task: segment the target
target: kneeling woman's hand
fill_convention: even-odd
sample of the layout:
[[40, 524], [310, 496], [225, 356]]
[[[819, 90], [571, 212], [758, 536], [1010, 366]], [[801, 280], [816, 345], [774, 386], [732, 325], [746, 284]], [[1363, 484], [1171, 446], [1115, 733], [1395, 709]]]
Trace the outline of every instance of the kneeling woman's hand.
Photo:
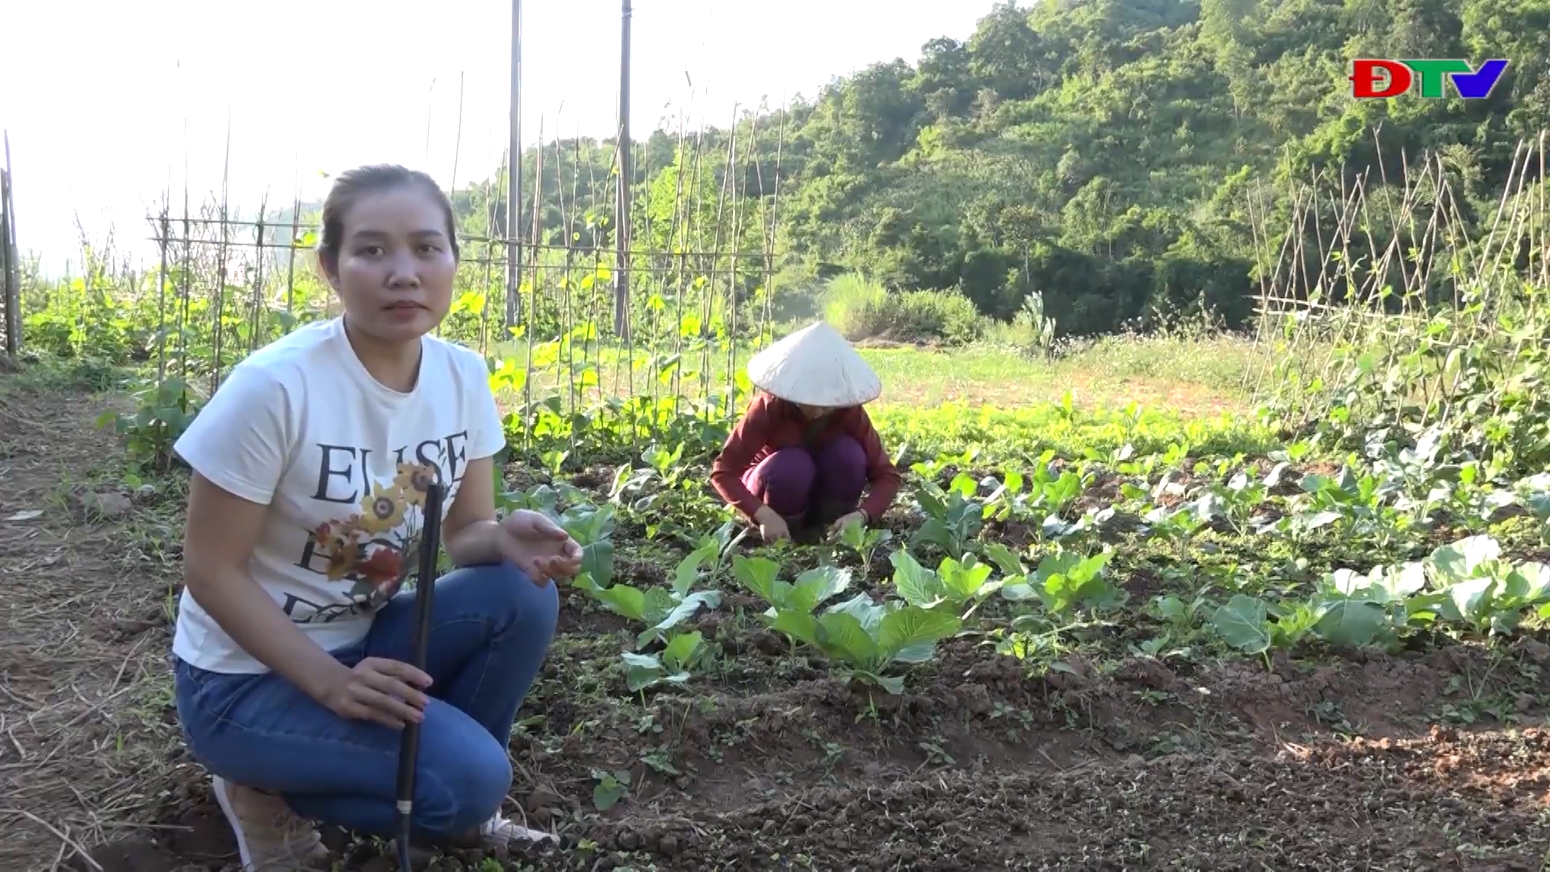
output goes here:
[[501, 554], [529, 576], [535, 584], [546, 585], [552, 580], [574, 577], [580, 570], [582, 550], [578, 543], [562, 528], [540, 513], [526, 510], [520, 510], [511, 513], [500, 522], [496, 540]]
[[831, 541], [836, 541], [842, 534], [845, 528], [853, 523], [860, 524], [864, 529], [868, 523], [868, 518], [864, 511], [857, 510], [844, 515], [839, 518], [831, 524], [827, 532], [827, 538]]
[[761, 536], [765, 542], [770, 543], [790, 538], [789, 528], [783, 517], [767, 506], [761, 506], [752, 518], [758, 526]]
[[432, 681], [430, 676], [409, 664], [388, 658], [366, 657], [349, 670], [340, 670], [319, 701], [343, 719], [372, 721], [398, 730], [410, 722], [421, 723], [428, 700], [426, 692]]

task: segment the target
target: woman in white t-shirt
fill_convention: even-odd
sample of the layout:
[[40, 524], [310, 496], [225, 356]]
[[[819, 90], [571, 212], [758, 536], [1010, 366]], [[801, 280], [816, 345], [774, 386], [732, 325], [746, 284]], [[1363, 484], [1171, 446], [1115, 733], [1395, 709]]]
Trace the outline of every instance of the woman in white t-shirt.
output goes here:
[[[212, 772], [214, 796], [234, 829], [244, 869], [312, 869], [326, 856], [311, 820], [391, 836], [401, 727], [415, 720], [422, 730], [414, 810], [416, 830], [432, 840], [478, 838], [488, 843], [554, 838], [513, 824], [499, 815], [513, 776], [506, 748], [517, 709], [540, 667], [554, 632], [558, 605], [553, 579], [574, 577], [582, 559], [578, 544], [544, 516], [526, 511], [496, 521], [493, 456], [506, 444], [484, 361], [476, 353], [428, 335], [448, 312], [459, 254], [451, 206], [431, 177], [396, 166], [372, 166], [341, 174], [325, 202], [318, 262], [343, 305], [344, 316], [304, 327], [258, 351], [237, 366], [174, 447], [193, 469], [184, 556], [186, 580], [174, 640], [177, 709], [191, 753]], [[410, 666], [414, 594], [398, 589], [414, 566], [424, 496], [432, 480], [447, 486], [442, 543], [457, 568], [437, 581], [426, 674]]]

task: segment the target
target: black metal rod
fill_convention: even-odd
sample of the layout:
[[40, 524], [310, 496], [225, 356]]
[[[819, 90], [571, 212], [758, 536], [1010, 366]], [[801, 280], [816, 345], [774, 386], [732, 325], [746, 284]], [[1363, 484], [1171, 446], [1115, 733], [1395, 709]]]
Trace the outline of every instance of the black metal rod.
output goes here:
[[[420, 540], [415, 600], [416, 612], [413, 646], [413, 666], [424, 672], [427, 664], [430, 619], [440, 542], [443, 490], [439, 482], [433, 482], [428, 487], [423, 512], [424, 522]], [[421, 724], [412, 721], [403, 726], [397, 778], [398, 852], [401, 872], [411, 872], [410, 850], [413, 798]]]

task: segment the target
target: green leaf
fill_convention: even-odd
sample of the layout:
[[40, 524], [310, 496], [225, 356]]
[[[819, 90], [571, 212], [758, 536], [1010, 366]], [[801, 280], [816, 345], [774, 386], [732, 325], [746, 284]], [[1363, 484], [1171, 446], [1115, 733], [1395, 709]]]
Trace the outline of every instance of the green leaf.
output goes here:
[[1040, 588], [1035, 588], [1024, 579], [1014, 580], [1009, 580], [1000, 589], [1001, 596], [1008, 601], [1017, 602], [1041, 598]]
[[839, 538], [840, 543], [858, 552], [863, 550], [868, 543], [868, 531], [866, 525], [858, 519], [849, 522], [842, 528]]
[[1228, 645], [1250, 654], [1259, 654], [1268, 650], [1271, 642], [1271, 635], [1268, 623], [1268, 607], [1263, 601], [1245, 594], [1236, 594], [1225, 604], [1217, 608], [1212, 617], [1212, 625], [1217, 633]]
[[851, 574], [849, 570], [834, 565], [825, 565], [806, 571], [797, 578], [787, 598], [786, 607], [799, 611], [810, 612], [821, 603], [847, 590], [851, 582]]
[[915, 535], [916, 541], [927, 543], [948, 552], [952, 551], [955, 544], [953, 534], [944, 521], [934, 518], [928, 518], [918, 529]]
[[1372, 602], [1346, 599], [1330, 604], [1319, 617], [1314, 629], [1319, 636], [1332, 644], [1351, 647], [1358, 647], [1372, 644], [1379, 636], [1387, 621], [1387, 613], [1382, 606]]
[[978, 563], [973, 555], [966, 555], [962, 562], [950, 558], [944, 558], [937, 571], [937, 575], [950, 597], [955, 602], [965, 602], [977, 596], [993, 571], [991, 565]]
[[1461, 620], [1478, 625], [1489, 613], [1493, 590], [1498, 582], [1495, 578], [1486, 577], [1467, 579], [1449, 586], [1443, 591], [1448, 597], [1444, 604], [1445, 616], [1452, 620]]
[[821, 649], [830, 656], [835, 656], [859, 668], [871, 668], [881, 656], [881, 651], [878, 645], [854, 616], [843, 612], [828, 612], [819, 617], [817, 637]]
[[[700, 608], [713, 609], [720, 605], [721, 591], [701, 591], [690, 595], [670, 608], [663, 617], [647, 630], [640, 634], [640, 639], [644, 641], [678, 625], [694, 615]], [[662, 591], [663, 596], [669, 596], [666, 592]], [[662, 589], [652, 589], [657, 592]]]
[[618, 614], [634, 620], [642, 620], [646, 613], [647, 596], [644, 592], [627, 585], [616, 585], [594, 594], [606, 607]]
[[941, 581], [934, 573], [920, 565], [907, 551], [899, 550], [890, 555], [890, 561], [895, 568], [893, 579], [895, 587], [903, 600], [912, 606], [931, 608], [941, 603], [944, 599]]
[[908, 606], [889, 613], [882, 619], [878, 633], [878, 643], [883, 650], [893, 652], [897, 659], [899, 652], [912, 646], [931, 645], [942, 639], [956, 635], [962, 628], [962, 621], [951, 613]]
[[675, 592], [681, 597], [686, 596], [700, 576], [700, 568], [709, 555], [702, 549], [691, 553], [681, 560], [675, 569], [672, 585]]
[[661, 655], [663, 663], [676, 670], [688, 670], [703, 648], [703, 635], [699, 630], [680, 634], [671, 639], [665, 647]]
[[771, 623], [771, 628], [778, 632], [784, 633], [798, 641], [814, 647], [820, 647], [818, 639], [819, 627], [817, 617], [811, 614], [792, 611], [778, 611]]
[[627, 794], [627, 781], [618, 780], [615, 776], [600, 781], [594, 786], [593, 797], [594, 807], [599, 811], [607, 811]]
[[904, 685], [903, 678], [899, 676], [885, 676], [866, 670], [855, 670], [851, 676], [867, 684], [871, 684], [880, 688], [887, 693], [894, 695], [901, 695], [904, 691]]
[[631, 692], [637, 692], [653, 685], [661, 678], [664, 669], [656, 656], [624, 651], [620, 656], [627, 666], [626, 677], [626, 685]]
[[1533, 605], [1550, 598], [1550, 565], [1538, 562], [1527, 562], [1515, 567], [1508, 576], [1508, 590], [1515, 597], [1521, 600], [1527, 605]]
[[649, 587], [644, 592], [644, 606], [642, 614], [634, 617], [654, 624], [667, 618], [680, 603], [669, 589], [658, 587]]
[[882, 619], [888, 610], [883, 606], [873, 601], [869, 595], [863, 592], [848, 600], [830, 606], [826, 611], [830, 613], [845, 613], [855, 617], [869, 635], [875, 636]]
[[738, 555], [733, 558], [732, 567], [733, 575], [741, 584], [765, 601], [778, 608], [781, 604], [776, 589], [780, 567], [779, 563], [771, 559], [759, 557], [750, 558]]
[[1477, 570], [1489, 561], [1499, 559], [1501, 551], [1499, 543], [1489, 535], [1477, 535], [1437, 548], [1429, 558], [1440, 587], [1475, 576]]
[[990, 542], [985, 545], [985, 554], [1005, 576], [1012, 577], [1026, 575], [1026, 570], [1016, 555], [1007, 545], [997, 542]]
[[614, 546], [610, 541], [600, 540], [584, 546], [581, 564], [581, 571], [587, 573], [596, 585], [605, 586], [611, 582], [614, 562]]

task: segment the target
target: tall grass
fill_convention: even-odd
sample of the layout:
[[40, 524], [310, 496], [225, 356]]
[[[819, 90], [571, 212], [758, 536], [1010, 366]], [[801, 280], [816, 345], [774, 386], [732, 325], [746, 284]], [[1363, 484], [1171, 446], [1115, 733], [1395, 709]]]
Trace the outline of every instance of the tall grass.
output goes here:
[[831, 279], [824, 297], [824, 312], [826, 320], [852, 341], [870, 339], [904, 342], [964, 344], [982, 337], [987, 322], [977, 311], [972, 301], [957, 291], [912, 291], [891, 293], [881, 284], [856, 274], [848, 274]]
[[881, 284], [852, 273], [830, 279], [823, 297], [823, 313], [826, 320], [848, 338], [857, 339], [871, 334], [875, 326], [876, 315], [887, 306], [887, 290]]

